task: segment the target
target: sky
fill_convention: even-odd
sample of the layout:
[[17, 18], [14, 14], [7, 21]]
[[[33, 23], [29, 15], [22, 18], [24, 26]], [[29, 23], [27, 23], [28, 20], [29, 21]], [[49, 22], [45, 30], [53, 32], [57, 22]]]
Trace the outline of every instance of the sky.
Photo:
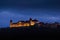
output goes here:
[[60, 22], [60, 0], [0, 0], [0, 28], [7, 27], [9, 27], [10, 21], [10, 19], [14, 21], [12, 22], [16, 22], [20, 20], [28, 20], [31, 16], [32, 19], [36, 19], [42, 22]]

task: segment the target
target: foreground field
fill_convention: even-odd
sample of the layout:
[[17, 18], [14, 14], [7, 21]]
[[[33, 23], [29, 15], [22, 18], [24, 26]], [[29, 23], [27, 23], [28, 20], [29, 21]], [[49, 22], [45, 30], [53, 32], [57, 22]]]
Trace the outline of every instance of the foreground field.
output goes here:
[[26, 28], [23, 27], [21, 28], [1, 28], [0, 31], [0, 36], [5, 36], [12, 37], [21, 36], [19, 37], [29, 36], [33, 36], [31, 37], [36, 36], [41, 36], [39, 37], [44, 36], [59, 36], [60, 32], [60, 30], [58, 29], [47, 28], [41, 27], [24, 27]]

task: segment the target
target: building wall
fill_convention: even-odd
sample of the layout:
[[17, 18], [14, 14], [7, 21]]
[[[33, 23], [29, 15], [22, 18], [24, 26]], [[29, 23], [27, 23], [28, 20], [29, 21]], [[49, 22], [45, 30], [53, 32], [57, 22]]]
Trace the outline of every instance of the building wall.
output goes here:
[[30, 21], [30, 25], [32, 26], [36, 23], [34, 21]]
[[24, 26], [30, 26], [30, 24], [29, 23], [25, 23]]
[[24, 26], [24, 23], [18, 23], [18, 27]]
[[24, 23], [20, 22], [16, 24], [14, 24], [11, 22], [10, 21], [10, 25], [11, 29], [13, 27], [20, 27], [25, 26], [23, 27], [28, 26], [34, 26], [35, 22], [34, 21], [30, 21], [30, 23], [28, 22], [29, 23]]

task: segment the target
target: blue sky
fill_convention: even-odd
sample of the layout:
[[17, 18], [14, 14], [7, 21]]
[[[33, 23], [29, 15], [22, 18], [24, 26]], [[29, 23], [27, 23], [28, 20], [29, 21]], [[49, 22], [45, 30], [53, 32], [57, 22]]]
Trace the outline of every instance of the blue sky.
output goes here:
[[59, 0], [48, 0], [50, 1], [46, 0], [3, 0], [5, 1], [0, 0], [0, 28], [4, 27], [8, 27], [10, 22], [10, 18], [11, 20], [12, 18], [13, 22], [16, 22], [20, 20], [28, 20], [31, 16], [34, 20], [35, 18], [38, 19], [39, 21], [46, 22], [56, 22], [54, 21], [60, 22], [60, 5]]

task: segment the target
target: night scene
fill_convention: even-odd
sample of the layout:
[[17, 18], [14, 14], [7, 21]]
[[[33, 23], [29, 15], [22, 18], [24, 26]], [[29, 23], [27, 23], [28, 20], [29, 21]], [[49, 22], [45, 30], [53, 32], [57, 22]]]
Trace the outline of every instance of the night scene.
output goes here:
[[60, 0], [0, 0], [0, 35], [11, 35], [9, 36], [14, 35], [19, 35], [17, 36], [26, 35], [37, 35], [35, 36], [39, 35], [41, 35], [39, 36], [48, 34], [51, 35], [48, 33], [54, 34], [55, 33], [59, 33], [60, 31]]

